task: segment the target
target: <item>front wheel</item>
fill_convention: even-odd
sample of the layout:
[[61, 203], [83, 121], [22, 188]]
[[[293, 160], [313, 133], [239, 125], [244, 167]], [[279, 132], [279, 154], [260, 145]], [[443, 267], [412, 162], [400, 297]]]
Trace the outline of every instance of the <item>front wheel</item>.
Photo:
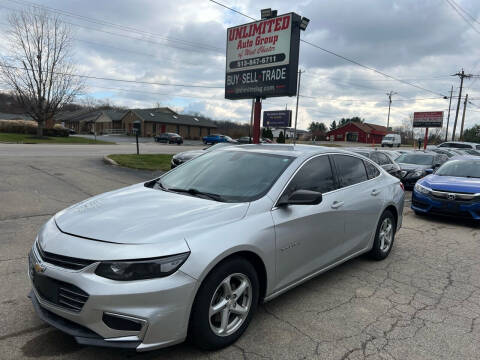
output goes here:
[[257, 307], [259, 295], [259, 283], [257, 274], [252, 264], [241, 257], [234, 257], [225, 261], [217, 266], [207, 277], [203, 282], [197, 294], [192, 308], [189, 327], [189, 338], [197, 346], [205, 350], [216, 350], [232, 344], [241, 336], [247, 327]]
[[369, 253], [370, 257], [375, 260], [382, 260], [386, 258], [389, 254], [392, 248], [394, 240], [396, 226], [396, 222], [393, 213], [389, 210], [385, 210], [380, 219], [378, 224], [372, 249]]

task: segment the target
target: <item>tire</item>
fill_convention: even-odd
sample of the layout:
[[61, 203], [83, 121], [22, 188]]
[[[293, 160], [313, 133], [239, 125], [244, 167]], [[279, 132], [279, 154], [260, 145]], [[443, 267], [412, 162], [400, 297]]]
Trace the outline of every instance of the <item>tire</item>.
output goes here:
[[[373, 246], [370, 252], [368, 253], [369, 257], [375, 260], [382, 260], [386, 258], [389, 254], [393, 246], [395, 234], [396, 224], [395, 218], [393, 214], [390, 210], [385, 210], [380, 218], [376, 231]], [[390, 235], [386, 234], [385, 236], [389, 236], [390, 240], [388, 245], [384, 243], [386, 243], [387, 238], [380, 238], [382, 237], [381, 233], [384, 232], [384, 226], [388, 226], [388, 222], [390, 226]]]
[[422, 216], [425, 214], [421, 212], [416, 210], [413, 210], [416, 216]]
[[[232, 344], [241, 336], [249, 324], [258, 304], [259, 294], [259, 285], [258, 276], [252, 264], [243, 258], [239, 257], [234, 257], [226, 260], [215, 267], [205, 279], [199, 289], [192, 307], [189, 325], [189, 340], [198, 347], [204, 350], [216, 350]], [[243, 280], [248, 287], [234, 300], [233, 296], [227, 301], [227, 286], [221, 286], [230, 277], [230, 288], [235, 292], [240, 286], [234, 287]], [[210, 317], [211, 302], [218, 304], [226, 301], [227, 307]], [[238, 315], [229, 311], [237, 309], [240, 301], [247, 310], [246, 314]], [[225, 333], [222, 329], [221, 319], [226, 311], [228, 321]]]
[[400, 148], [401, 144], [398, 144], [397, 147]]
[[207, 145], [207, 142], [205, 141], [203, 141], [204, 145]]
[[384, 147], [384, 144], [382, 144], [381, 147]]

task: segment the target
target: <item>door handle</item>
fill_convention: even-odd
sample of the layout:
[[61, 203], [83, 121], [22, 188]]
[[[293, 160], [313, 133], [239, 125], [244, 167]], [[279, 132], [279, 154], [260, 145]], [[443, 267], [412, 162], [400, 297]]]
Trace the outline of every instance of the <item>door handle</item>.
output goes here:
[[377, 190], [375, 189], [371, 191], [371, 195], [373, 196], [377, 196], [381, 191], [382, 190]]
[[331, 206], [331, 208], [335, 209], [339, 208], [344, 205], [344, 202], [342, 201], [334, 201]]

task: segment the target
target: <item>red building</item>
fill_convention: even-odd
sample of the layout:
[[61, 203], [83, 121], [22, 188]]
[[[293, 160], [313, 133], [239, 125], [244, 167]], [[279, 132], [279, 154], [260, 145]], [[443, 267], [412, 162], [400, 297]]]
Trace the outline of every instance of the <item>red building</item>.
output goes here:
[[381, 143], [382, 138], [387, 134], [387, 128], [383, 126], [367, 123], [353, 122], [349, 122], [335, 129], [328, 132], [327, 135], [331, 141], [332, 137], [334, 141], [345, 141], [365, 143], [371, 144], [373, 143], [377, 144]]

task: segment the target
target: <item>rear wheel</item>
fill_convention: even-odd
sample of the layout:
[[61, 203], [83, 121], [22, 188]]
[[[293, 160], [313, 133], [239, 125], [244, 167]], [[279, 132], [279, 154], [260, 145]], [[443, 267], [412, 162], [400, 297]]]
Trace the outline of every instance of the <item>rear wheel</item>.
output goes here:
[[382, 260], [386, 258], [389, 254], [392, 248], [394, 240], [396, 226], [396, 222], [393, 213], [389, 210], [385, 210], [380, 219], [377, 228], [373, 246], [368, 255], [373, 259], [378, 260]]
[[206, 350], [220, 349], [233, 343], [241, 336], [247, 327], [257, 307], [259, 295], [259, 283], [257, 274], [252, 264], [241, 257], [234, 257], [218, 265], [207, 277], [203, 282], [197, 294], [191, 313], [189, 328], [189, 339], [197, 346]]

